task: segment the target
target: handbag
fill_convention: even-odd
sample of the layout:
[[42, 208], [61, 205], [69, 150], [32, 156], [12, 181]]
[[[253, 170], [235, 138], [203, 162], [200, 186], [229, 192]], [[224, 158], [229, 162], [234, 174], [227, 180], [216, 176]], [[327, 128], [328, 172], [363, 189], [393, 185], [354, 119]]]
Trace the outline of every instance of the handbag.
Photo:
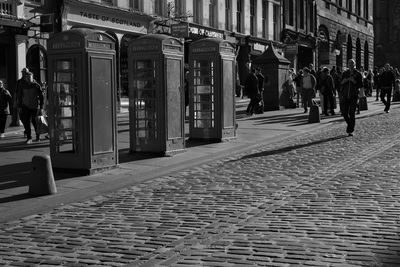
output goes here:
[[36, 134], [43, 134], [48, 133], [48, 124], [46, 119], [44, 115], [40, 115], [35, 118], [36, 122]]

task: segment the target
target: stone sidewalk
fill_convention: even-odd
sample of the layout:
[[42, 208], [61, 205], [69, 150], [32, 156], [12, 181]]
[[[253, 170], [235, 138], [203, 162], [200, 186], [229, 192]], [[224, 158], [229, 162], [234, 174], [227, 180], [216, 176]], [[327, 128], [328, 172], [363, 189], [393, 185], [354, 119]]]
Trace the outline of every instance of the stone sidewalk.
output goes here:
[[[309, 124], [307, 114], [303, 114], [302, 108], [273, 111], [250, 117], [243, 113], [248, 101], [239, 100], [237, 104], [237, 138], [228, 142], [214, 143], [201, 142], [197, 143], [188, 142], [186, 151], [171, 157], [148, 157], [141, 155], [129, 154], [129, 129], [127, 125], [129, 119], [126, 113], [119, 114], [119, 125], [118, 132], [120, 163], [118, 168], [93, 175], [76, 177], [55, 173], [56, 183], [58, 194], [33, 198], [27, 194], [30, 181], [31, 158], [35, 155], [49, 154], [49, 146], [48, 141], [42, 141], [27, 147], [23, 142], [24, 140], [20, 129], [15, 129], [7, 133], [7, 140], [1, 140], [0, 151], [2, 155], [0, 170], [0, 213], [0, 223], [20, 218], [28, 215], [46, 211], [69, 203], [83, 200], [121, 188], [191, 167], [218, 160], [228, 156], [252, 149], [264, 144], [279, 142], [284, 142], [296, 136], [311, 132], [335, 123], [343, 123], [343, 132], [345, 128], [342, 118], [338, 115], [326, 117], [322, 117], [321, 122], [316, 124]], [[369, 98], [369, 110], [361, 112], [357, 117], [364, 117], [382, 111], [383, 107], [381, 103]]]

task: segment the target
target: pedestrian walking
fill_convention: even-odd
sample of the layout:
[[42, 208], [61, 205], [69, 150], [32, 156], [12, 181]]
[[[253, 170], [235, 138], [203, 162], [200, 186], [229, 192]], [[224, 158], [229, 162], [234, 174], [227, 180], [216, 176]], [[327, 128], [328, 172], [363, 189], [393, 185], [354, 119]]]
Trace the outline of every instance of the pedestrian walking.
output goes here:
[[379, 100], [379, 96], [381, 91], [381, 77], [384, 70], [382, 69], [384, 68], [379, 68], [376, 75], [376, 100], [374, 101], [378, 101]]
[[302, 100], [304, 109], [304, 113], [308, 113], [308, 107], [312, 107], [312, 99], [315, 95], [316, 79], [310, 72], [310, 68], [305, 67], [303, 70], [302, 85]]
[[10, 93], [4, 86], [4, 84], [2, 80], [0, 80], [0, 138], [4, 138], [5, 136], [4, 132], [5, 133], [7, 118], [10, 114], [10, 108], [12, 105], [12, 97]]
[[293, 79], [294, 74], [293, 70], [289, 70], [288, 77], [284, 83], [282, 85], [282, 92], [280, 98], [280, 105], [286, 108], [296, 108], [296, 104], [293, 99], [295, 94], [296, 89], [296, 85]]
[[246, 79], [245, 84], [245, 89], [246, 95], [250, 98], [250, 102], [246, 110], [247, 115], [252, 115], [255, 113], [257, 105], [260, 100], [260, 95], [258, 87], [258, 81], [257, 77], [255, 73], [255, 69], [253, 67]]
[[44, 99], [41, 87], [33, 78], [33, 73], [29, 72], [25, 75], [25, 81], [21, 85], [18, 91], [17, 101], [18, 101], [17, 105], [20, 111], [22, 123], [23, 123], [27, 139], [26, 141], [27, 145], [32, 143], [31, 124], [33, 125], [36, 133], [36, 141], [40, 141], [40, 133], [37, 132], [36, 117], [37, 116], [43, 113], [42, 108], [43, 110]]
[[319, 89], [323, 96], [324, 100], [324, 109], [323, 113], [325, 116], [329, 116], [328, 110], [330, 109], [331, 113], [331, 115], [335, 115], [334, 106], [334, 99], [335, 95], [334, 88], [334, 81], [332, 76], [330, 75], [328, 67], [324, 67], [321, 74], [320, 79], [320, 85]]
[[263, 75], [261, 71], [261, 68], [257, 67], [256, 70], [256, 76], [258, 80], [258, 89], [260, 97], [259, 104], [258, 103], [259, 109], [256, 113], [262, 114], [264, 111], [264, 103], [263, 99], [264, 89], [264, 84], [268, 83], [268, 78]]
[[296, 88], [296, 107], [300, 107], [300, 99], [302, 95], [302, 83], [303, 71], [300, 69], [296, 75], [294, 72], [294, 76], [295, 76], [293, 80], [295, 82]]
[[355, 114], [358, 98], [359, 92], [359, 88], [363, 87], [362, 80], [362, 76], [360, 72], [355, 69], [355, 62], [352, 58], [348, 62], [348, 69], [342, 75], [342, 79], [341, 86], [339, 94], [340, 102], [340, 107], [342, 115], [347, 124], [347, 128], [346, 131], [349, 136], [353, 136], [353, 134], [355, 127]]
[[385, 63], [385, 68], [382, 74], [381, 73], [380, 81], [381, 89], [380, 98], [382, 102], [385, 106], [384, 112], [389, 113], [390, 108], [392, 91], [395, 86], [395, 76], [393, 72], [389, 63]]

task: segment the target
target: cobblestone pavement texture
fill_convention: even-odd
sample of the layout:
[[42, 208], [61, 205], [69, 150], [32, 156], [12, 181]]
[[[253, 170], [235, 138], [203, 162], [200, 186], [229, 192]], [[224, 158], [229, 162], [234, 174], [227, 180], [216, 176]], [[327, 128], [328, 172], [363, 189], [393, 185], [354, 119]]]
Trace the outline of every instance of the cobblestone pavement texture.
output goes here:
[[316, 132], [305, 134], [284, 142], [266, 145], [254, 150], [129, 187], [80, 203], [74, 203], [60, 207], [48, 213], [30, 216], [0, 226], [0, 265], [5, 266], [178, 266], [400, 266], [399, 222], [400, 218], [400, 162], [398, 158], [400, 150], [400, 110], [395, 110], [389, 114], [379, 114], [357, 120], [357, 131], [354, 137], [344, 136], [344, 123], [336, 123]]

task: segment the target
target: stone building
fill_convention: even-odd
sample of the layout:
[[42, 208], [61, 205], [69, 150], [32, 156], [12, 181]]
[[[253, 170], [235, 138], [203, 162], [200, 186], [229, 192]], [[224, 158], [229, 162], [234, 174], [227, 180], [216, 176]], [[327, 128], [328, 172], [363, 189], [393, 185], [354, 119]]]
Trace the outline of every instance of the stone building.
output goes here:
[[357, 69], [373, 69], [374, 65], [374, 22], [373, 15], [374, 13], [373, 0], [338, 0], [334, 1], [328, 0], [319, 0], [317, 3], [317, 66], [335, 66], [341, 69], [346, 68], [348, 59], [355, 59]]
[[398, 15], [400, 11], [400, 1], [378, 0], [374, 0], [374, 18], [375, 40], [375, 64], [378, 66], [383, 66], [387, 62], [396, 67], [400, 68], [400, 50], [399, 46], [400, 38], [400, 18]]

